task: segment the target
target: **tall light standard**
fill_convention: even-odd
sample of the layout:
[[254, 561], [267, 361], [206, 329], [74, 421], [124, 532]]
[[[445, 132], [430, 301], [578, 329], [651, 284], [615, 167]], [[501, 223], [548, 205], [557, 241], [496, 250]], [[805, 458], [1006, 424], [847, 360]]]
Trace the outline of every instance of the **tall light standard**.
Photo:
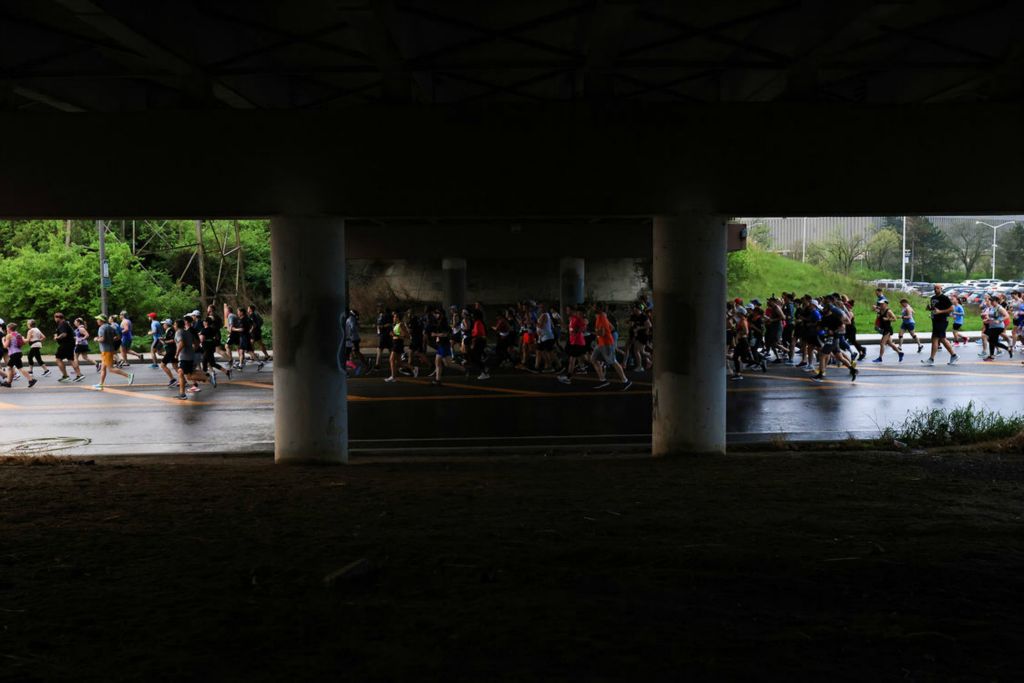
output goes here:
[[906, 238], [906, 234], [907, 220], [906, 216], [903, 216], [902, 223], [902, 248], [901, 261], [902, 265], [901, 276], [901, 284], [904, 289], [907, 285], [906, 276], [906, 267], [908, 259], [907, 257]]
[[806, 263], [806, 255], [807, 233], [807, 218], [805, 215], [802, 220], [802, 256], [801, 261]]
[[991, 261], [992, 269], [992, 279], [996, 279], [996, 247], [997, 249], [996, 240], [997, 230], [1002, 227], [1012, 225], [1015, 221], [1007, 221], [998, 225], [994, 225], [981, 221], [976, 221], [976, 224], [980, 225], [984, 225], [993, 229], [992, 257]]

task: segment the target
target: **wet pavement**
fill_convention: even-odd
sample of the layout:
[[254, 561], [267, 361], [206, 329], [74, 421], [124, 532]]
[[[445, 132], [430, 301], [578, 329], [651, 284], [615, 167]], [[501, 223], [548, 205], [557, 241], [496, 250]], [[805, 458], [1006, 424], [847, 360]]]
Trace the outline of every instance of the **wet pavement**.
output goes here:
[[[426, 378], [406, 378], [387, 384], [379, 374], [353, 379], [349, 383], [350, 444], [354, 455], [410, 449], [426, 453], [449, 453], [464, 450], [512, 451], [528, 449], [644, 448], [650, 441], [651, 388], [649, 375], [636, 375], [628, 392], [616, 385], [595, 390], [596, 378], [580, 376], [570, 385], [559, 384], [554, 376], [508, 371], [484, 380], [447, 374], [444, 387], [430, 387]], [[137, 382], [129, 388], [116, 376], [102, 393], [90, 389], [97, 376], [89, 369], [83, 384], [58, 385], [56, 371], [29, 390], [20, 381], [11, 389], [0, 389], [0, 453], [56, 453], [85, 455], [159, 453], [273, 452], [272, 365], [260, 374], [251, 369], [181, 402], [160, 371], [136, 365]], [[729, 382], [727, 430], [730, 443], [784, 439], [834, 439], [875, 437], [881, 428], [902, 421], [909, 411], [925, 408], [948, 408], [973, 401], [977, 406], [1004, 412], [1024, 410], [1024, 369], [1016, 359], [981, 363], [974, 346], [961, 350], [961, 365], [947, 366], [942, 352], [935, 367], [922, 366], [919, 355], [910, 352], [902, 364], [887, 356], [885, 364], [861, 363], [861, 376], [851, 383], [845, 369], [830, 369], [827, 380], [819, 385], [800, 369], [771, 364], [767, 373], [750, 370], [742, 381]]]

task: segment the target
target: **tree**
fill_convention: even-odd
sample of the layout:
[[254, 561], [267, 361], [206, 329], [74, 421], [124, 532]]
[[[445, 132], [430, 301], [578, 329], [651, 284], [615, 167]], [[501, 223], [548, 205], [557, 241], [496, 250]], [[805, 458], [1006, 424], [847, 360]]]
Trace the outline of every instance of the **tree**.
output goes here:
[[952, 224], [947, 230], [950, 248], [953, 253], [963, 266], [965, 279], [970, 278], [978, 261], [985, 252], [988, 245], [988, 233], [984, 226], [977, 225], [974, 221], [963, 220]]
[[1024, 223], [1018, 222], [1000, 234], [997, 252], [997, 275], [1003, 279], [1016, 280], [1024, 277]]
[[841, 229], [837, 229], [828, 239], [810, 246], [809, 251], [812, 260], [836, 272], [848, 274], [856, 261], [863, 258], [866, 252], [867, 242], [864, 236], [860, 235], [846, 236], [842, 235]]
[[945, 234], [934, 225], [927, 217], [919, 216], [907, 216], [907, 242], [908, 248], [911, 252], [911, 280], [933, 280], [940, 279], [947, 268], [951, 257], [949, 242]]
[[901, 235], [891, 228], [886, 227], [878, 230], [868, 241], [865, 248], [864, 261], [868, 269], [875, 271], [883, 271], [890, 272], [894, 269], [898, 271], [900, 264], [900, 254], [902, 250], [902, 242]]

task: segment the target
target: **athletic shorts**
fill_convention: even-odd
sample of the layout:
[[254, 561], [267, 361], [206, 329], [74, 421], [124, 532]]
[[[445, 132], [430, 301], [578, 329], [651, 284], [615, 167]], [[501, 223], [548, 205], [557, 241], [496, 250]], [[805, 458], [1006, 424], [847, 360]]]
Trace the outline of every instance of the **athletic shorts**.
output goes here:
[[648, 338], [649, 336], [646, 330], [638, 330], [636, 333], [636, 342], [640, 344], [644, 344], [648, 343]]
[[20, 369], [23, 367], [23, 355], [20, 351], [16, 353], [9, 353], [8, 360], [8, 366]]
[[901, 323], [901, 331], [910, 332], [914, 332], [916, 327], [915, 322], [906, 321]]
[[82, 355], [88, 354], [89, 350], [88, 345], [75, 345], [75, 354], [84, 354]]
[[437, 357], [444, 358], [452, 356], [452, 349], [450, 345], [446, 344], [441, 344], [436, 347], [436, 353]]
[[893, 329], [891, 325], [888, 321], [883, 321], [878, 328], [880, 334], [885, 335], [893, 335]]
[[580, 357], [586, 354], [587, 349], [587, 345], [577, 345], [571, 344], [567, 346], [567, 354], [571, 357]]
[[75, 346], [57, 346], [57, 360], [75, 360]]
[[114, 352], [110, 351], [100, 351], [101, 359], [103, 367], [113, 367], [114, 363]]
[[931, 335], [932, 339], [945, 339], [948, 324], [948, 320], [944, 318], [935, 318], [932, 322], [932, 331]]
[[391, 352], [400, 356], [404, 350], [404, 339], [392, 339]]
[[262, 330], [254, 330], [251, 335], [252, 342], [262, 342], [263, 337], [262, 336]]
[[161, 345], [163, 341], [162, 339], [155, 337], [151, 337], [151, 349], [154, 349]]
[[425, 349], [424, 343], [422, 339], [413, 339], [410, 343], [410, 350], [414, 352], [418, 352], [423, 353]]
[[127, 349], [130, 349], [132, 344], [133, 339], [133, 335], [122, 335], [121, 340], [122, 346]]
[[174, 347], [168, 347], [164, 354], [162, 361], [163, 365], [170, 365], [176, 363], [176, 353]]
[[392, 341], [390, 337], [383, 334], [379, 336], [378, 349], [391, 349], [392, 345]]
[[233, 332], [228, 335], [228, 346], [238, 346], [238, 332]]
[[838, 352], [838, 345], [834, 339], [828, 339], [822, 346], [821, 352], [825, 354], [836, 353]]
[[550, 351], [554, 349], [555, 344], [555, 340], [553, 338], [538, 342], [538, 349], [541, 351]]
[[592, 354], [592, 360], [596, 362], [602, 362], [608, 365], [614, 364], [616, 360], [615, 357], [614, 347], [610, 345], [597, 345]]
[[953, 326], [953, 330], [956, 331], [960, 331], [962, 328], [962, 323], [954, 323]]
[[195, 361], [191, 360], [181, 360], [178, 364], [181, 371], [186, 375], [192, 374], [195, 370]]
[[245, 351], [249, 351], [253, 350], [252, 342], [249, 335], [241, 334], [239, 340], [239, 348]]

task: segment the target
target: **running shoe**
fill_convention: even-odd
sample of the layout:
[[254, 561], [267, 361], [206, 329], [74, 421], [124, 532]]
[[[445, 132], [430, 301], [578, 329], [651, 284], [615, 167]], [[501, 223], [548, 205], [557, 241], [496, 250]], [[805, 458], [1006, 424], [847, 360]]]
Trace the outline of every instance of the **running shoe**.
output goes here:
[[258, 361], [257, 364], [257, 372], [263, 371], [262, 370], [265, 364], [264, 361]]
[[436, 379], [432, 379], [430, 382], [431, 387], [432, 386], [441, 386], [442, 382]]
[[743, 378], [743, 376], [734, 374], [735, 375], [731, 375], [729, 379], [732, 381], [736, 381], [744, 379]]
[[918, 344], [918, 349], [917, 353], [919, 354], [922, 352], [923, 346], [922, 344]]
[[9, 382], [3, 381], [4, 382], [0, 382], [0, 387], [9, 388], [11, 388], [11, 384]]
[[76, 376], [72, 381], [76, 383], [80, 382], [84, 380], [84, 375], [78, 374], [80, 375], [76, 375]]
[[34, 378], [29, 381], [27, 386], [28, 388], [32, 388], [38, 381], [38, 380]]
[[[231, 372], [233, 372], [229, 369], [227, 369], [226, 368], [225, 373], [229, 381], [231, 380]], [[359, 373], [357, 371], [357, 377]]]
[[820, 373], [817, 373], [812, 376], [812, 380], [815, 382], [820, 383], [824, 382], [825, 378], [825, 376]]
[[64, 376], [56, 380], [60, 383], [66, 383], [71, 382], [71, 377], [69, 376]]
[[599, 383], [592, 388], [597, 389], [602, 389], [607, 387], [610, 386], [610, 382], [606, 381], [604, 381]]
[[178, 385], [178, 381], [173, 379], [168, 382], [167, 387], [170, 388], [176, 388]]
[[929, 366], [934, 365], [934, 360], [933, 358], [930, 358], [926, 359], [922, 359], [920, 362], [925, 365]]
[[384, 379], [385, 382], [395, 382], [396, 380], [397, 379], [393, 376], [389, 376]]
[[561, 376], [557, 377], [557, 381], [564, 384], [571, 384], [571, 380], [566, 376], [562, 375], [564, 376]]
[[851, 381], [855, 381], [859, 373], [859, 372], [854, 366], [850, 371], [850, 375]]
[[867, 351], [868, 350], [864, 349], [860, 351], [858, 358], [858, 360], [863, 361], [867, 355]]
[[490, 379], [490, 375], [485, 371], [480, 374], [477, 378], [479, 380], [485, 380]]
[[44, 372], [43, 370], [42, 376], [49, 376], [51, 373], [52, 372], [48, 369], [50, 368], [44, 368]]
[[[621, 391], [625, 391], [625, 390], [630, 388], [633, 384], [632, 380], [627, 379], [625, 384], [622, 385], [622, 387]], [[740, 377], [741, 377], [742, 380], [742, 374]]]
[[151, 364], [148, 366], [152, 369], [157, 369], [159, 366], [156, 364]]
[[984, 363], [985, 362], [994, 362], [995, 358], [992, 356], [987, 356], [982, 359]]
[[210, 382], [212, 387], [216, 388], [217, 386], [217, 381], [216, 372], [210, 372], [208, 375]]
[[95, 390], [100, 391], [104, 390], [104, 385], [100, 384], [96, 384], [91, 387]]
[[957, 365], [959, 361], [959, 357], [956, 353], [950, 357], [950, 359], [947, 364], [950, 365]]
[[132, 385], [134, 383], [135, 375], [134, 373], [130, 372], [128, 374], [128, 385]]
[[198, 393], [201, 389], [197, 386], [192, 386], [185, 390], [189, 393]]
[[905, 352], [900, 351], [899, 353], [898, 351], [898, 356], [899, 362], [903, 362], [905, 354], [903, 353]]
[[419, 366], [415, 366], [413, 369], [413, 377], [418, 379], [420, 370]]
[[181, 400], [187, 400], [187, 395], [183, 393], [180, 394], [176, 397]]
[[880, 357], [877, 358], [871, 361], [873, 363], [882, 363], [883, 361], [884, 360]]

